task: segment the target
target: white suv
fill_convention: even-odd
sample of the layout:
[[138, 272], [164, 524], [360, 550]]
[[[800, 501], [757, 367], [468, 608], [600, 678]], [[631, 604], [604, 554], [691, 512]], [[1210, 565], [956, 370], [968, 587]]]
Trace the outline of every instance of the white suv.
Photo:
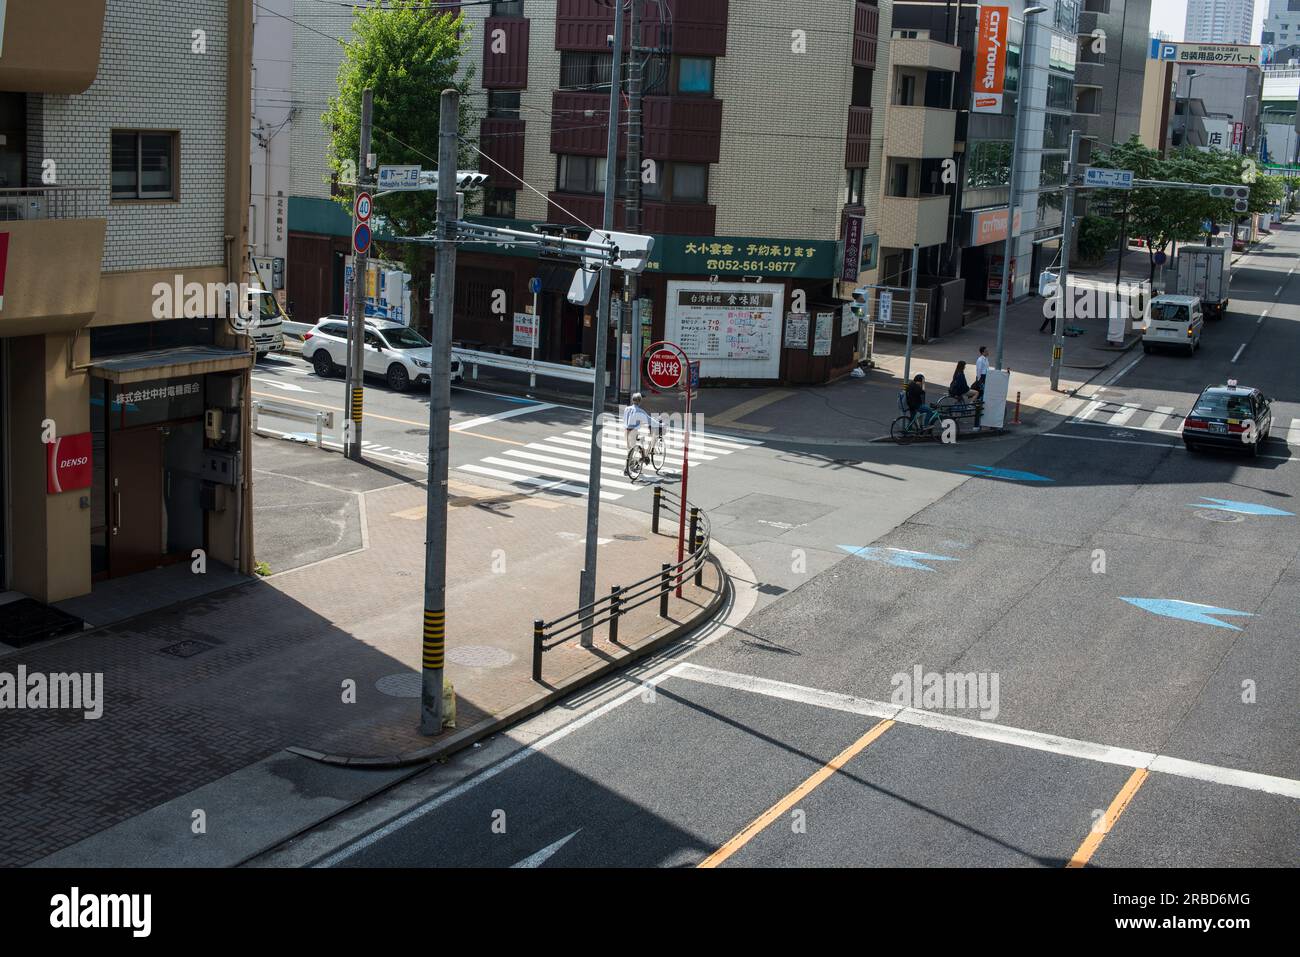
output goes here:
[[[365, 324], [364, 370], [366, 374], [382, 376], [394, 391], [404, 391], [414, 384], [427, 387], [430, 380], [431, 344], [419, 334], [404, 324], [388, 320], [366, 319]], [[303, 336], [302, 357], [311, 363], [317, 374], [326, 377], [343, 373], [346, 367], [348, 323], [344, 318], [326, 317]], [[461, 363], [453, 356], [450, 362], [451, 380], [458, 381], [461, 377]]]

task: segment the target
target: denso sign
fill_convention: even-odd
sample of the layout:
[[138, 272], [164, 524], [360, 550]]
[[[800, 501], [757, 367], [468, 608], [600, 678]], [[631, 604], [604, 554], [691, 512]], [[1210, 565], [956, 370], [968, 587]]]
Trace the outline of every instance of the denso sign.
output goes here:
[[977, 40], [974, 63], [973, 112], [1002, 113], [1009, 13], [1008, 6], [981, 5], [979, 9]]
[[47, 444], [47, 493], [54, 494], [91, 487], [92, 478], [92, 441], [90, 432], [61, 436]]

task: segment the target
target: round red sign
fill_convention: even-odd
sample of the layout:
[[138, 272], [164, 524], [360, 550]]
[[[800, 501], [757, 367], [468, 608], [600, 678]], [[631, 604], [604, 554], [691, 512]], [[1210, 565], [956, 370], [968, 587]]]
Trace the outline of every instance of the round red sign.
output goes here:
[[658, 389], [670, 389], [676, 387], [681, 380], [683, 367], [680, 358], [670, 350], [660, 349], [650, 355], [647, 361], [647, 373], [650, 380]]

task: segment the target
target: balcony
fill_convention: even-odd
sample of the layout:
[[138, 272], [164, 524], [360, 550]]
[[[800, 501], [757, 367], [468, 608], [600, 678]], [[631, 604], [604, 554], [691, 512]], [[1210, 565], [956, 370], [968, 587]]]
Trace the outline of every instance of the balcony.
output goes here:
[[107, 0], [11, 0], [0, 28], [3, 38], [3, 52], [0, 56], [0, 91], [17, 92], [81, 94], [92, 84], [98, 72]]
[[1091, 37], [1098, 28], [1100, 19], [1104, 17], [1108, 16], [1108, 12], [1089, 10], [1084, 10], [1079, 13], [1076, 35]]
[[[715, 234], [716, 207], [711, 204], [644, 201], [642, 211], [642, 232], [649, 234], [666, 234], [711, 236]], [[547, 194], [552, 204], [548, 208], [548, 221], [559, 223], [600, 225], [603, 221], [603, 195], [553, 192]], [[624, 201], [621, 196], [617, 201], [614, 217], [614, 229], [624, 229]]]
[[[525, 130], [526, 125], [523, 119], [488, 118], [480, 120], [480, 148], [487, 157], [480, 159], [480, 170], [488, 174], [487, 186], [514, 189], [519, 189], [519, 179], [523, 178]], [[503, 171], [502, 166], [510, 172]]]
[[1074, 85], [1076, 89], [1080, 87], [1090, 87], [1101, 88], [1105, 86], [1106, 67], [1105, 63], [1097, 63], [1079, 60], [1076, 64]]
[[[643, 152], [645, 156], [662, 160], [701, 163], [719, 162], [722, 115], [722, 101], [712, 98], [676, 96], [648, 96], [643, 99]], [[556, 153], [605, 156], [607, 147], [608, 95], [603, 92], [559, 91], [552, 93], [551, 152]], [[626, 117], [622, 114], [618, 150], [620, 156], [626, 153]]]
[[98, 308], [99, 288], [107, 220], [87, 216], [97, 199], [94, 190], [66, 187], [41, 188], [0, 190], [0, 244], [7, 243], [0, 315], [0, 337], [72, 332], [88, 324]]
[[949, 157], [953, 154], [956, 117], [956, 111], [922, 106], [889, 105], [887, 114], [884, 149], [886, 155], [907, 158], [940, 158]]
[[910, 197], [882, 196], [879, 223], [880, 246], [884, 247], [910, 249], [914, 244], [925, 247], [941, 244], [946, 240], [948, 229], [949, 197], [945, 194]]
[[873, 110], [869, 107], [850, 106], [849, 111], [845, 159], [845, 169], [865, 168], [869, 167]]
[[[528, 72], [529, 20], [521, 17], [488, 17], [484, 24], [482, 86], [486, 89], [525, 89], [528, 84]], [[503, 38], [496, 36], [498, 30], [504, 34]], [[493, 52], [494, 46], [499, 47], [501, 52]]]
[[959, 72], [961, 60], [961, 47], [930, 39], [894, 38], [891, 41], [891, 56], [890, 65], [896, 67], [915, 67], [948, 72]]
[[853, 66], [874, 70], [876, 65], [879, 22], [879, 11], [875, 4], [859, 1], [855, 3], [854, 20], [853, 45]]
[[1106, 128], [1101, 115], [1094, 113], [1081, 113], [1077, 112], [1071, 115], [1073, 127], [1079, 131], [1081, 138], [1099, 139], [1110, 135]]
[[[726, 56], [727, 50], [728, 0], [666, 0], [667, 18], [672, 25], [671, 38], [673, 53], [684, 56]], [[555, 49], [562, 50], [604, 52], [609, 49], [607, 37], [613, 34], [612, 6], [592, 0], [557, 0], [555, 8], [556, 22]], [[640, 26], [639, 46], [654, 47], [660, 44], [659, 19], [648, 4]]]

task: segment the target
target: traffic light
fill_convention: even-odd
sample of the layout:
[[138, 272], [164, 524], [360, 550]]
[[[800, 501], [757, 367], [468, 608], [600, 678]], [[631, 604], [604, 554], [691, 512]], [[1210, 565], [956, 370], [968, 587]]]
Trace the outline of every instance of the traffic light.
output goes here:
[[1225, 185], [1217, 184], [1209, 186], [1209, 193], [1211, 197], [1217, 199], [1248, 200], [1250, 193], [1250, 187], [1241, 185]]
[[475, 189], [482, 185], [488, 177], [486, 173], [467, 171], [457, 171], [457, 190], [470, 190]]
[[1249, 212], [1249, 199], [1238, 198], [1234, 200], [1234, 211], [1238, 213], [1245, 213]]
[[865, 319], [867, 315], [867, 300], [870, 290], [865, 287], [858, 287], [853, 292], [853, 298], [849, 305], [850, 313], [860, 320]]

